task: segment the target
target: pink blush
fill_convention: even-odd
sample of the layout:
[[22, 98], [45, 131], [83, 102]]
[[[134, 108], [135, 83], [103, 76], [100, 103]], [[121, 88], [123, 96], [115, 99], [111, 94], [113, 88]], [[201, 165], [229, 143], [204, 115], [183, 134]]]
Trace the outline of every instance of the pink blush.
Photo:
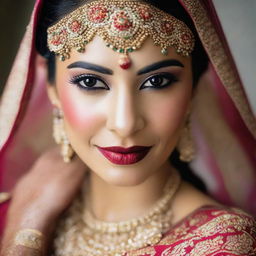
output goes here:
[[75, 91], [74, 88], [62, 88], [61, 92], [60, 93], [60, 99], [65, 118], [69, 125], [74, 128], [80, 130], [88, 129], [93, 126], [94, 121], [92, 120], [95, 120], [95, 114], [88, 110], [92, 109], [90, 105], [84, 98], [79, 95], [80, 92]]

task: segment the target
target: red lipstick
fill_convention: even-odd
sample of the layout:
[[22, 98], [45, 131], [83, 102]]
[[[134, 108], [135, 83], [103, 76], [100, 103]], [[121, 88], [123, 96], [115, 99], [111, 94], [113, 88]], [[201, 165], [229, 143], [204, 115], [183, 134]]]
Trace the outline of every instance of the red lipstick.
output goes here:
[[148, 147], [142, 146], [135, 146], [127, 148], [119, 147], [113, 146], [115, 147], [98, 147], [99, 151], [110, 161], [115, 164], [124, 165], [134, 164], [135, 163], [143, 159], [147, 154], [151, 148], [151, 146], [146, 146]]

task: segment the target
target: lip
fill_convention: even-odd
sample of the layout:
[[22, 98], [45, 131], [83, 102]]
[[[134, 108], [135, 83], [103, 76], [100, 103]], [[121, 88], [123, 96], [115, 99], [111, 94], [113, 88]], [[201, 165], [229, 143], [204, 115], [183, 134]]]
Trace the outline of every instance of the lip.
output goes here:
[[120, 147], [116, 146], [112, 147], [97, 147], [102, 154], [110, 161], [115, 164], [124, 165], [128, 165], [133, 164], [143, 159], [147, 154], [151, 148], [153, 146], [134, 146], [127, 148]]

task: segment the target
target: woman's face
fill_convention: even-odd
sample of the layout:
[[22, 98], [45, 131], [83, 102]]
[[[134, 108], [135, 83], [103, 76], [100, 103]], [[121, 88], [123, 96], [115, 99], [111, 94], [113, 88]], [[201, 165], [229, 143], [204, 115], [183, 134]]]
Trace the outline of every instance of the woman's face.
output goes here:
[[[118, 63], [120, 55], [107, 47], [100, 37], [95, 37], [93, 41], [87, 45], [85, 54], [72, 51], [70, 59], [63, 62], [57, 60], [56, 75], [57, 101], [64, 114], [65, 128], [71, 144], [77, 154], [91, 170], [108, 183], [115, 185], [126, 186], [140, 184], [156, 172], [160, 171], [165, 165], [177, 142], [189, 108], [192, 91], [191, 57], [183, 57], [175, 53], [175, 49], [170, 49], [167, 56], [162, 55], [159, 47], [153, 45], [153, 42], [149, 39], [145, 42], [142, 48], [130, 54], [132, 65], [128, 70], [121, 69]], [[101, 151], [99, 147], [113, 147], [115, 146], [126, 148], [136, 146], [150, 147], [140, 152], [127, 154], [117, 153], [112, 153], [108, 151]], [[54, 90], [52, 86], [49, 90]]]

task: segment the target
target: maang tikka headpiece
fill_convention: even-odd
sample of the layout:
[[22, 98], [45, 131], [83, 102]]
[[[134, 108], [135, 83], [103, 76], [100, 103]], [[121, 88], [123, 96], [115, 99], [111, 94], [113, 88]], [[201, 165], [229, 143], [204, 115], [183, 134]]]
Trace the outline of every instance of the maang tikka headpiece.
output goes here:
[[178, 53], [184, 56], [189, 56], [194, 47], [194, 37], [191, 31], [183, 22], [172, 16], [147, 3], [130, 0], [98, 0], [86, 4], [80, 7], [63, 18], [56, 24], [48, 28], [48, 43], [49, 49], [59, 55], [62, 61], [68, 58], [70, 51], [74, 48], [80, 52], [84, 52], [86, 44], [93, 40], [94, 36], [98, 35], [106, 42], [106, 46], [121, 54], [119, 62], [120, 67], [127, 70], [131, 65], [131, 61], [128, 54], [139, 49], [147, 38], [150, 37], [156, 46], [160, 46], [162, 54], [168, 55], [167, 47], [174, 47]]

